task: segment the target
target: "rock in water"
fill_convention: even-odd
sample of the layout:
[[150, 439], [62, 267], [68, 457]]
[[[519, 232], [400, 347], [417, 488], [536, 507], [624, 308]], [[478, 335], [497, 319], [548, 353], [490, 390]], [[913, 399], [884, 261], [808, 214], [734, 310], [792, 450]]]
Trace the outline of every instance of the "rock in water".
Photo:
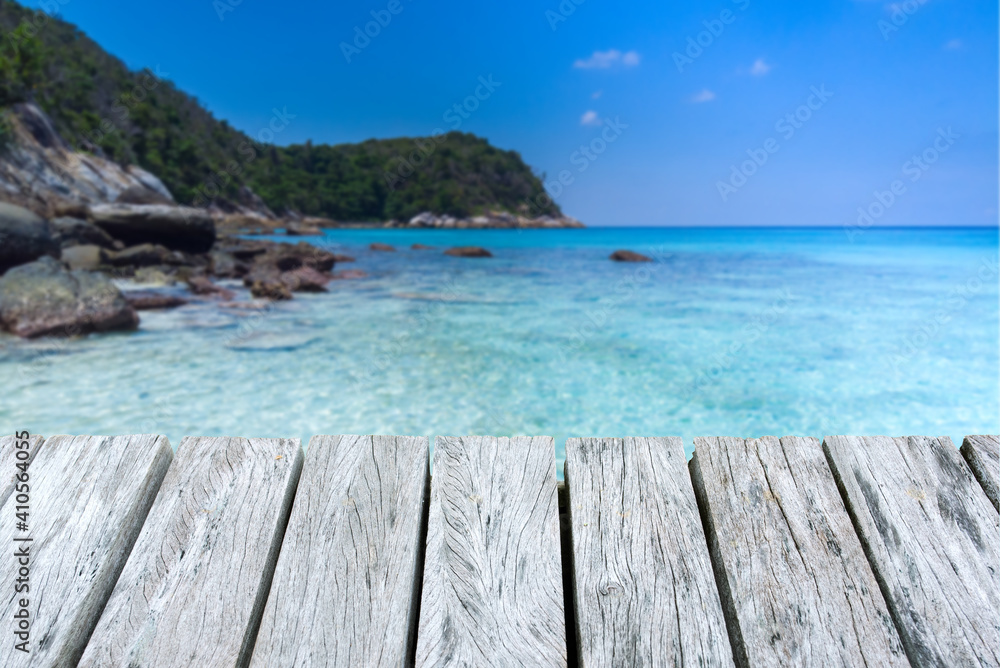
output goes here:
[[392, 246], [388, 244], [378, 242], [374, 242], [369, 245], [370, 250], [374, 251], [387, 252], [394, 252], [396, 249]]
[[51, 225], [41, 217], [24, 208], [0, 202], [0, 275], [13, 267], [31, 262], [43, 256], [59, 257], [60, 245], [56, 239]]
[[283, 272], [305, 267], [309, 267], [320, 272], [327, 272], [333, 269], [336, 261], [335, 255], [304, 242], [295, 245], [280, 244], [267, 249], [264, 253], [253, 256], [254, 267], [253, 271], [262, 270]]
[[419, 243], [416, 243], [411, 246], [411, 250], [432, 250], [436, 248], [433, 246], [427, 245]]
[[628, 250], [615, 250], [610, 256], [611, 260], [619, 262], [651, 262], [652, 259], [641, 254]]
[[73, 336], [96, 332], [135, 329], [140, 321], [136, 312], [110, 280], [101, 274], [85, 271], [69, 271], [55, 259], [44, 257], [37, 261], [11, 269], [0, 280], [0, 327], [14, 334], [26, 338], [45, 336]]
[[285, 273], [280, 275], [280, 280], [286, 284], [292, 292], [323, 292], [327, 291], [327, 285], [332, 278], [309, 267], [302, 267]]
[[169, 249], [195, 253], [207, 253], [212, 247], [216, 239], [215, 223], [207, 211], [188, 207], [157, 205], [104, 204], [90, 207], [89, 220], [114, 238], [122, 241], [129, 245], [138, 245], [146, 243], [159, 244]]
[[217, 285], [205, 276], [191, 276], [186, 280], [191, 292], [197, 295], [210, 296], [216, 296], [228, 301], [234, 299], [236, 295], [232, 291]]
[[131, 291], [123, 294], [128, 303], [136, 310], [156, 310], [174, 308], [185, 305], [189, 302], [181, 297], [160, 292], [150, 291]]
[[480, 258], [490, 258], [494, 256], [487, 250], [483, 248], [469, 246], [471, 247], [458, 247], [450, 248], [444, 252], [444, 254], [457, 257]]

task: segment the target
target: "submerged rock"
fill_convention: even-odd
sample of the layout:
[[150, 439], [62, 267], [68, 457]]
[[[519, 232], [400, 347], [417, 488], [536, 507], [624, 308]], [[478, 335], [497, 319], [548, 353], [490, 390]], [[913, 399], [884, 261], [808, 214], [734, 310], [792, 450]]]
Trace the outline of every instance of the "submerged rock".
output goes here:
[[58, 261], [48, 256], [10, 270], [0, 280], [0, 326], [7, 331], [25, 338], [44, 336], [73, 336], [96, 332], [119, 330], [133, 330], [138, 326], [139, 318], [133, 307], [129, 305], [120, 291], [110, 280], [101, 274], [85, 271], [69, 271]]
[[131, 245], [149, 243], [162, 245], [170, 249], [194, 253], [208, 253], [217, 239], [214, 221], [207, 210], [179, 206], [153, 205], [104, 204], [91, 207], [88, 216], [90, 221], [114, 238]]
[[182, 297], [151, 291], [132, 291], [123, 293], [126, 300], [135, 310], [153, 310], [174, 308], [185, 305], [189, 302]]
[[369, 249], [373, 251], [384, 252], [395, 252], [396, 249], [392, 246], [388, 244], [378, 242], [374, 242], [369, 245]]
[[644, 255], [628, 250], [615, 250], [610, 256], [611, 260], [619, 262], [651, 262], [652, 259]]
[[304, 242], [293, 245], [287, 244], [278, 244], [267, 249], [264, 253], [253, 256], [254, 271], [262, 269], [272, 269], [281, 272], [290, 271], [305, 266], [321, 272], [329, 272], [335, 264], [337, 256]]
[[458, 257], [479, 258], [490, 258], [494, 256], [486, 249], [479, 247], [469, 246], [467, 247], [458, 247], [450, 248], [443, 253], [446, 255]]
[[30, 211], [18, 206], [0, 202], [0, 274], [13, 267], [31, 262], [43, 256], [59, 257], [60, 246], [54, 235], [54, 231], [49, 222]]
[[418, 243], [414, 243], [411, 247], [412, 250], [433, 250], [437, 247]]
[[292, 299], [292, 294], [289, 287], [277, 277], [270, 278], [260, 278], [253, 280], [249, 286], [251, 293], [254, 298], [271, 300], [271, 301], [286, 300]]
[[280, 275], [280, 280], [286, 284], [291, 291], [308, 292], [324, 292], [328, 289], [326, 287], [332, 278], [310, 267], [301, 267], [301, 268], [286, 272]]
[[228, 301], [234, 299], [236, 295], [232, 291], [217, 285], [207, 278], [203, 276], [191, 276], [186, 279], [187, 284], [192, 292], [197, 295], [219, 297]]

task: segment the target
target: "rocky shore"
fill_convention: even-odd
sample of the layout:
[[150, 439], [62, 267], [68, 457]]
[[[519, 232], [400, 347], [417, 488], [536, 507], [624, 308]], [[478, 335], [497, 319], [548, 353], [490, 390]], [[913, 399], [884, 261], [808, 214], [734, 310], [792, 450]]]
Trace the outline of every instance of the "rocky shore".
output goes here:
[[[268, 302], [292, 299], [296, 292], [323, 292], [334, 279], [365, 277], [364, 271], [334, 272], [335, 264], [354, 261], [304, 242], [292, 243], [245, 239], [245, 235], [284, 233], [292, 237], [321, 236], [324, 229], [341, 227], [475, 229], [498, 228], [583, 228], [575, 218], [531, 218], [494, 210], [467, 219], [424, 212], [406, 221], [356, 223], [301, 216], [289, 210], [278, 216], [245, 187], [236, 201], [199, 208], [178, 205], [165, 185], [153, 174], [73, 149], [55, 131], [49, 119], [34, 104], [20, 104], [8, 118], [12, 135], [0, 161], [0, 329], [22, 337], [69, 336], [137, 328], [140, 310], [172, 308], [184, 305], [188, 299], [151, 290], [123, 293], [119, 286], [123, 280], [150, 286], [186, 285], [192, 298], [230, 303], [237, 296], [217, 281], [241, 280], [253, 299]], [[438, 251], [460, 258], [492, 258], [488, 249], [460, 247]], [[392, 251], [393, 247], [375, 243], [371, 250]], [[246, 301], [242, 305], [252, 309], [261, 305]]]

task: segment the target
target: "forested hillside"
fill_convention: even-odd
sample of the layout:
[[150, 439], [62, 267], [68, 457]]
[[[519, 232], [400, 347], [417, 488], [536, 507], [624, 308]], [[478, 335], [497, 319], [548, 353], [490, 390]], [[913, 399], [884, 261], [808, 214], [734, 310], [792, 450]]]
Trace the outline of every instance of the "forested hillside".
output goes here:
[[[536, 204], [543, 192], [542, 183], [516, 152], [499, 150], [475, 135], [454, 132], [438, 138], [371, 140], [359, 144], [275, 146], [250, 137], [213, 116], [196, 100], [150, 70], [132, 71], [70, 23], [7, 0], [0, 0], [0, 30], [4, 36], [0, 53], [0, 109], [21, 101], [35, 101], [53, 120], [59, 133], [77, 149], [100, 154], [124, 164], [134, 163], [160, 177], [180, 203], [206, 204], [213, 200], [223, 204], [236, 198], [241, 186], [249, 186], [277, 213], [290, 209], [304, 214], [359, 221], [404, 219], [426, 210], [461, 217], [492, 209], [517, 212], [529, 199]], [[561, 215], [556, 204], [536, 207], [531, 214]]]

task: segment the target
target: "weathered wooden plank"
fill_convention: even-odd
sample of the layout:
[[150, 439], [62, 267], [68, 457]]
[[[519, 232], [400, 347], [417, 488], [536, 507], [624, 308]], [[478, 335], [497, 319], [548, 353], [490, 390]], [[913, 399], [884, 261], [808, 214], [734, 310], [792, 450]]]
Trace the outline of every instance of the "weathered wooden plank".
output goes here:
[[910, 660], [913, 666], [1000, 666], [1000, 518], [949, 438], [826, 437], [824, 449], [853, 521], [898, 628]]
[[438, 437], [435, 442], [434, 463], [416, 662], [417, 666], [528, 666], [566, 666], [567, 657], [553, 438]]
[[961, 453], [969, 465], [978, 481], [996, 509], [1000, 512], [1000, 436], [982, 436], [969, 436], [965, 438], [961, 449]]
[[[29, 654], [14, 649], [13, 639], [9, 634], [0, 645], [0, 664], [7, 668], [73, 666], [79, 658], [135, 542], [173, 455], [168, 440], [159, 436], [84, 437], [58, 436], [47, 439], [29, 468], [30, 500], [29, 530], [26, 534], [16, 529], [14, 515], [15, 496], [10, 496], [0, 511], [0, 544], [9, 555], [26, 544], [30, 555], [30, 590], [16, 594], [13, 590], [19, 564], [10, 556], [0, 560], [0, 580], [9, 588], [0, 601], [5, 628], [9, 629], [21, 599], [26, 597], [31, 620]], [[32, 539], [28, 544], [14, 542], [26, 536]]]
[[245, 666], [249, 661], [302, 464], [302, 451], [298, 439], [187, 438], [182, 441], [136, 544], [79, 664], [89, 668], [115, 666], [168, 668]]
[[733, 656], [701, 520], [687, 469], [683, 443], [680, 438], [568, 439], [565, 468], [572, 530], [574, 595], [580, 666], [733, 666]]
[[765, 437], [761, 439], [696, 438], [691, 468], [694, 487], [706, 519], [709, 542], [739, 664], [743, 666], [908, 666], [908, 661], [886, 605], [842, 501], [818, 439]]
[[251, 664], [263, 668], [274, 666], [345, 666], [402, 666], [410, 659], [415, 645], [424, 518], [429, 481], [429, 443], [427, 438], [387, 436], [321, 436], [311, 439]]
[[[28, 439], [20, 438], [14, 435], [0, 437], [0, 507], [2, 507], [14, 489], [16, 475], [22, 471], [16, 467], [20, 462], [29, 466], [35, 457], [43, 441], [42, 437], [34, 435], [28, 435]], [[19, 447], [19, 445], [26, 443], [26, 447]]]

